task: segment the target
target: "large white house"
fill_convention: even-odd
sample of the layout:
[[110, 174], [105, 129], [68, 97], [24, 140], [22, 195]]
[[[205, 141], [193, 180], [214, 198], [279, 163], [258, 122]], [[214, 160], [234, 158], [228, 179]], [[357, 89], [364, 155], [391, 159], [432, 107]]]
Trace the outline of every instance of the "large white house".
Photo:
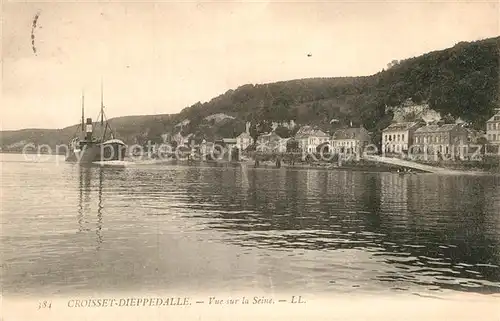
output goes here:
[[336, 131], [333, 135], [331, 144], [334, 150], [344, 153], [352, 153], [361, 152], [364, 147], [370, 143], [370, 134], [363, 126], [358, 128], [350, 128], [340, 129]]
[[394, 123], [390, 125], [382, 131], [382, 148], [384, 153], [399, 153], [403, 151], [407, 151], [413, 143], [413, 137], [416, 130], [421, 127], [421, 123], [417, 122], [400, 122], [398, 123]]
[[242, 151], [246, 150], [246, 148], [254, 143], [253, 139], [250, 134], [250, 123], [247, 122], [246, 126], [246, 130], [236, 137], [236, 147]]

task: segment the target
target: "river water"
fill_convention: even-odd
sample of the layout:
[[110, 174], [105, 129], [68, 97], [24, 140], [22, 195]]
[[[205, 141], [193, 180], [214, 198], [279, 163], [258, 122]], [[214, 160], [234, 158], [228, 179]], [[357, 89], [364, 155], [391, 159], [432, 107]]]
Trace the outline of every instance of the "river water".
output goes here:
[[156, 290], [183, 291], [284, 291], [299, 290], [303, 293], [445, 293], [451, 291], [475, 292], [487, 294], [500, 293], [500, 178], [496, 176], [441, 176], [433, 174], [400, 175], [396, 173], [378, 173], [307, 169], [261, 169], [221, 166], [153, 165], [136, 165], [123, 168], [94, 167], [82, 168], [53, 157], [31, 161], [21, 155], [1, 154], [1, 240], [2, 286], [4, 294], [14, 295], [94, 293], [108, 291], [152, 291]]

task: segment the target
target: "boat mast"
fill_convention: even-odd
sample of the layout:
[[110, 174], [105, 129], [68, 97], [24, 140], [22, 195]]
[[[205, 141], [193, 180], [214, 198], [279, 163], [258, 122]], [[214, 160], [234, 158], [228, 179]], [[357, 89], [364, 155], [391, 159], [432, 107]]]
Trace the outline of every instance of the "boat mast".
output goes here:
[[85, 126], [84, 109], [84, 92], [82, 89], [82, 99], [81, 116], [81, 131], [84, 132], [85, 132]]
[[101, 126], [103, 126], [104, 111], [103, 96], [103, 82], [101, 77]]

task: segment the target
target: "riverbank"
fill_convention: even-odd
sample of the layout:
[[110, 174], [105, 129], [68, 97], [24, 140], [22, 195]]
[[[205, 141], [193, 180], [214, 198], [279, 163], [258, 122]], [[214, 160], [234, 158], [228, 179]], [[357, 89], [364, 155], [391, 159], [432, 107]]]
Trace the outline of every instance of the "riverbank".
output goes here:
[[384, 172], [406, 174], [429, 173], [448, 175], [474, 175], [478, 176], [491, 175], [500, 175], [500, 172], [496, 171], [497, 166], [491, 170], [486, 170], [478, 164], [468, 167], [463, 164], [457, 163], [449, 163], [442, 167], [443, 163], [427, 162], [411, 162], [414, 164], [420, 164], [422, 168], [414, 167], [411, 165], [406, 166], [407, 160], [403, 163], [379, 162], [375, 160], [369, 160], [365, 159], [344, 161], [343, 163], [333, 162], [305, 162], [300, 160], [295, 162], [282, 162], [277, 166], [276, 160], [261, 160], [256, 163], [254, 159], [249, 158], [245, 158], [241, 161], [213, 160], [204, 161], [191, 159], [192, 160], [182, 159], [183, 160], [169, 159], [162, 160], [156, 159], [149, 159], [135, 160], [131, 163], [138, 165], [177, 165], [227, 167], [239, 167], [273, 169], [278, 170], [281, 168], [289, 169], [341, 171], [372, 172]]
[[444, 161], [430, 161], [416, 160], [415, 162], [420, 164], [442, 168], [456, 171], [471, 172], [478, 172], [485, 173], [500, 174], [500, 157], [494, 156], [486, 156], [480, 160], [466, 160]]
[[192, 160], [182, 159], [184, 160], [168, 159], [163, 160], [155, 159], [143, 159], [131, 162], [137, 165], [177, 165], [200, 166], [205, 165], [219, 167], [239, 167], [244, 166], [248, 168], [258, 168], [275, 169], [279, 170], [280, 168], [291, 169], [304, 169], [327, 170], [359, 171], [364, 172], [388, 172], [411, 173], [422, 173], [425, 171], [413, 170], [414, 169], [408, 170], [401, 166], [386, 164], [362, 160], [345, 162], [340, 165], [336, 163], [318, 162], [314, 163], [300, 162], [290, 163], [282, 162], [278, 168], [276, 162], [271, 160], [265, 161], [259, 161], [257, 165], [254, 159], [246, 159], [241, 161], [213, 160], [206, 161], [196, 160]]
[[[424, 173], [424, 171], [414, 170], [409, 170], [399, 166], [372, 162], [360, 160], [361, 161], [357, 161], [347, 162], [341, 165], [329, 163], [299, 163], [291, 164], [283, 163], [280, 168], [299, 169], [312, 169], [335, 170], [347, 170], [351, 171], [374, 172], [388, 172], [411, 173]], [[260, 162], [258, 167], [269, 168], [276, 168], [276, 164], [273, 162], [267, 161], [269, 162]], [[256, 167], [252, 161], [249, 165], [251, 167]]]

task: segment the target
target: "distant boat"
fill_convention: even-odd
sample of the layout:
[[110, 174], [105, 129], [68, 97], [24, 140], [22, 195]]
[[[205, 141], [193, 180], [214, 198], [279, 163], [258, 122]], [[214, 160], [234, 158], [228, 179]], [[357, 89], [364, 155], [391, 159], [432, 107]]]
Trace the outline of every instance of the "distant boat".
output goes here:
[[[122, 140], [116, 139], [112, 129], [104, 114], [103, 93], [101, 84], [101, 109], [98, 118], [100, 117], [100, 127], [102, 131], [101, 137], [95, 137], [93, 123], [91, 117], [85, 120], [84, 111], [84, 96], [82, 93], [82, 114], [81, 123], [76, 130], [80, 132], [77, 136], [70, 141], [69, 152], [66, 158], [66, 162], [72, 162], [82, 164], [87, 164], [109, 162], [123, 161], [125, 156], [126, 146]], [[107, 139], [107, 133], [109, 137]]]

